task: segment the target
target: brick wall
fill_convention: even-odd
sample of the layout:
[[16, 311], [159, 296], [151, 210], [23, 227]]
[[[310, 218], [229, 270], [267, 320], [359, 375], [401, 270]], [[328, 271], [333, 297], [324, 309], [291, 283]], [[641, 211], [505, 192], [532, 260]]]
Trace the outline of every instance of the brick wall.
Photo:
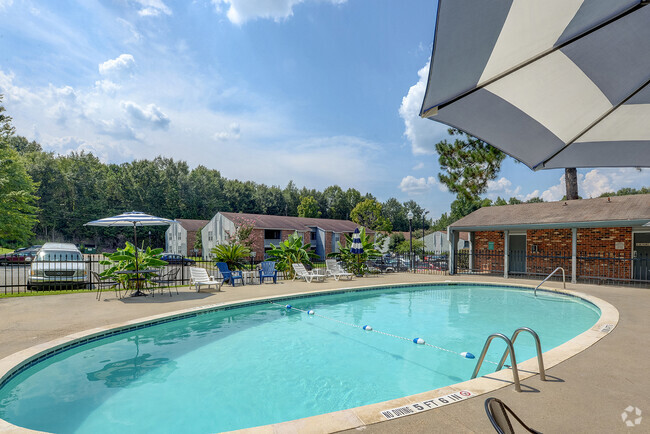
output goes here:
[[[185, 252], [180, 252], [185, 256], [189, 256], [193, 253], [194, 245], [196, 241], [197, 233], [197, 231], [187, 231], [187, 251]], [[201, 252], [199, 252], [199, 257], [201, 254]]]
[[[620, 227], [616, 228], [577, 228], [576, 244], [577, 250], [577, 277], [599, 277], [627, 279], [631, 277], [631, 267], [630, 254], [632, 246], [632, 227]], [[536, 229], [527, 231], [526, 250], [526, 268], [528, 273], [541, 275], [551, 273], [556, 267], [563, 267], [567, 274], [571, 274], [572, 240], [572, 229]], [[474, 247], [477, 254], [474, 263], [474, 270], [494, 273], [503, 271], [503, 257], [504, 243], [502, 231], [480, 231], [475, 233]], [[488, 251], [488, 242], [494, 242], [494, 250]], [[622, 243], [623, 249], [616, 249], [616, 243]]]
[[[499, 231], [481, 231], [475, 232], [474, 239], [474, 251], [478, 254], [474, 258], [474, 270], [481, 272], [488, 272], [490, 273], [503, 272], [504, 266], [504, 257], [503, 259], [504, 243], [503, 232]], [[493, 250], [489, 250], [489, 244], [491, 241], [494, 245]]]
[[325, 233], [325, 254], [327, 255], [332, 252], [333, 252], [333, 243], [332, 245], [333, 232], [329, 231]]
[[[542, 275], [548, 275], [558, 267], [564, 268], [565, 272], [570, 274], [571, 267], [572, 245], [572, 229], [544, 229], [542, 230], [528, 230], [526, 244], [526, 264], [527, 272]], [[533, 251], [535, 246], [538, 251]]]
[[264, 261], [264, 229], [253, 229], [249, 238], [252, 241], [251, 250], [256, 253], [254, 260], [257, 261]]

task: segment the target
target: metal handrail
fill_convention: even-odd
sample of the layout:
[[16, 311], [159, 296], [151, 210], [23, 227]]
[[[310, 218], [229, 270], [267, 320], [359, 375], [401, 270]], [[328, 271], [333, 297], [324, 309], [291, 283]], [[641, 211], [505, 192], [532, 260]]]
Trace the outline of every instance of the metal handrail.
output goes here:
[[565, 271], [562, 267], [558, 267], [552, 272], [538, 285], [537, 286], [534, 291], [534, 296], [536, 296], [536, 292], [539, 287], [545, 282], [554, 274], [559, 270], [562, 270], [563, 282], [563, 289], [566, 289], [566, 284]]
[[[539, 337], [535, 331], [527, 327], [521, 327], [516, 329], [511, 338], [511, 342], [514, 348], [514, 344], [518, 335], [523, 331], [529, 332], [533, 337], [535, 341], [537, 354], [538, 364], [540, 376], [540, 381], [546, 381], [540, 340]], [[502, 368], [509, 354], [510, 348], [508, 347], [505, 351], [496, 369], [497, 372]]]
[[500, 333], [495, 333], [490, 335], [487, 339], [474, 371], [471, 378], [473, 379], [477, 376], [490, 344], [493, 339], [498, 337], [502, 339], [506, 342], [509, 351], [511, 355], [513, 376], [516, 391], [521, 392], [519, 377], [514, 349], [512, 345], [512, 341], [506, 336]]

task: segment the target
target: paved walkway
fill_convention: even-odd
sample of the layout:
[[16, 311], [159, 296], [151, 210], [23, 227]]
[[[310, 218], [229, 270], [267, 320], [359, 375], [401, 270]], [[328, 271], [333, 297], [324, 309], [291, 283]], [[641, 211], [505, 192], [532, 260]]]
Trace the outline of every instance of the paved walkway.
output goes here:
[[[648, 341], [650, 290], [644, 289], [567, 284], [567, 289], [579, 291], [601, 298], [615, 306], [620, 314], [620, 320], [615, 330], [586, 350], [548, 370], [547, 375], [551, 381], [543, 382], [536, 376], [523, 381], [524, 393], [516, 393], [512, 384], [489, 394], [411, 416], [358, 428], [371, 433], [488, 432], [492, 430], [482, 406], [487, 396], [494, 396], [503, 400], [532, 427], [544, 432], [650, 432], [650, 379], [648, 375], [650, 348]], [[479, 278], [400, 274], [357, 279], [350, 282], [336, 282], [332, 279], [325, 283], [283, 282], [273, 285], [224, 286], [222, 292], [194, 292], [182, 287], [179, 295], [158, 295], [154, 297], [117, 299], [112, 292], [105, 292], [101, 301], [96, 301], [94, 293], [0, 299], [0, 358], [41, 343], [73, 333], [148, 316], [217, 303], [327, 289], [397, 283], [454, 280], [470, 280], [529, 285], [534, 281], [483, 277]], [[620, 416], [627, 406], [635, 406], [643, 411], [645, 418], [638, 427], [627, 428]], [[550, 287], [561, 287], [561, 283], [549, 283]]]

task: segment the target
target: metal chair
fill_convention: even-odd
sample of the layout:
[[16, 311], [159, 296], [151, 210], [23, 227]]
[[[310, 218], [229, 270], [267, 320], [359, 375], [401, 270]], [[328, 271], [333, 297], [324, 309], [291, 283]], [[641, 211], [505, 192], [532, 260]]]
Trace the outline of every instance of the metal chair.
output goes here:
[[151, 281], [156, 284], [160, 289], [162, 295], [164, 287], [167, 287], [169, 291], [169, 295], [171, 296], [171, 288], [172, 284], [176, 289], [177, 295], [179, 294], [178, 290], [178, 286], [176, 285], [177, 281], [177, 276], [180, 270], [180, 267], [176, 267], [171, 269], [166, 273], [160, 275], [156, 278]]
[[106, 281], [102, 279], [102, 278], [98, 273], [94, 271], [90, 271], [91, 277], [91, 284], [97, 288], [96, 299], [99, 301], [101, 298], [101, 290], [107, 288], [114, 288], [117, 297], [121, 299], [121, 291], [117, 282]]
[[508, 415], [509, 412], [513, 417], [527, 432], [535, 434], [541, 434], [540, 432], [530, 428], [504, 403], [501, 400], [491, 397], [485, 400], [485, 409], [489, 419], [498, 434], [514, 434], [515, 431]]

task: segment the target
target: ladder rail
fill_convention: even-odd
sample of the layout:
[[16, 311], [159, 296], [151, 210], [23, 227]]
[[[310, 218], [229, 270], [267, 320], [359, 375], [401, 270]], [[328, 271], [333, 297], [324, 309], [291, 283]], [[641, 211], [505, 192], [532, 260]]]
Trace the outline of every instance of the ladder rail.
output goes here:
[[481, 366], [485, 358], [488, 349], [491, 343], [494, 338], [499, 338], [505, 341], [507, 345], [509, 351], [511, 355], [513, 376], [516, 391], [521, 393], [521, 388], [519, 378], [518, 371], [514, 349], [512, 345], [512, 341], [508, 337], [501, 333], [492, 333], [487, 339], [483, 349], [480, 356], [478, 360], [474, 371], [471, 378], [474, 379], [478, 374]]
[[563, 288], [566, 289], [566, 280], [565, 271], [563, 267], [557, 267], [554, 271], [549, 274], [543, 281], [538, 284], [534, 291], [534, 296], [536, 296], [536, 292], [539, 287], [543, 284], [559, 270], [562, 270], [563, 284]]
[[[516, 329], [512, 336], [510, 340], [512, 344], [512, 348], [514, 348], [514, 344], [519, 334], [524, 331], [530, 333], [533, 337], [535, 341], [537, 356], [540, 378], [541, 381], [546, 381], [545, 374], [545, 370], [544, 366], [542, 353], [540, 340], [538, 334], [533, 330], [527, 327], [521, 327]], [[496, 371], [501, 370], [510, 352], [510, 347], [507, 347], [504, 352], [503, 356], [497, 366]]]

